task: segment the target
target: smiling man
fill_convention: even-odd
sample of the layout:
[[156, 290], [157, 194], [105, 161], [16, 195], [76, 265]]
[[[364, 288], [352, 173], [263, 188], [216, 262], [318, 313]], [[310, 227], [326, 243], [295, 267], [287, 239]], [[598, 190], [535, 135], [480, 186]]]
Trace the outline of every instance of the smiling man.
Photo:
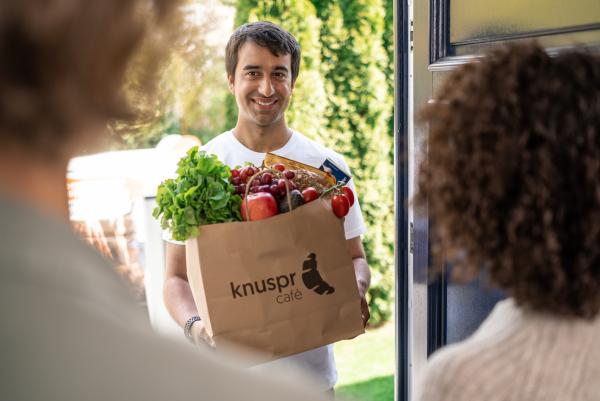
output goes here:
[[[203, 149], [218, 156], [220, 160], [231, 167], [250, 162], [256, 165], [262, 165], [266, 151], [308, 164], [319, 168], [327, 158], [349, 173], [348, 167], [342, 156], [305, 137], [300, 133], [289, 128], [286, 123], [285, 112], [290, 101], [299, 72], [300, 62], [300, 45], [290, 33], [269, 22], [256, 22], [241, 26], [231, 36], [226, 49], [226, 68], [229, 88], [235, 96], [238, 109], [237, 123], [234, 128], [219, 135], [205, 145]], [[184, 334], [198, 344], [207, 339], [203, 322], [199, 320], [186, 273], [185, 245], [170, 240], [167, 245], [167, 268], [164, 289], [165, 304], [172, 316], [184, 329]], [[289, 364], [304, 370], [315, 378], [320, 387], [315, 390], [332, 391], [337, 379], [332, 345], [328, 345], [262, 365], [259, 370], [277, 372]], [[355, 202], [345, 220], [344, 227], [349, 250], [353, 260], [358, 286], [362, 300], [362, 313], [365, 326], [369, 316], [365, 295], [370, 283], [370, 273], [360, 236], [366, 231], [358, 202]], [[349, 180], [349, 186], [355, 191], [353, 180]]]

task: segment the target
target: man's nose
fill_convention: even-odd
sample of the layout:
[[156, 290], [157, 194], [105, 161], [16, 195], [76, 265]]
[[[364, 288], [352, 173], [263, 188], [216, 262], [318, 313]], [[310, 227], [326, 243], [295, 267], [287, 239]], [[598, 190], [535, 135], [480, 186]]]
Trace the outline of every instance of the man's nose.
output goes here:
[[266, 76], [262, 80], [259, 87], [259, 91], [262, 96], [269, 97], [275, 93], [274, 88], [271, 81], [270, 77]]

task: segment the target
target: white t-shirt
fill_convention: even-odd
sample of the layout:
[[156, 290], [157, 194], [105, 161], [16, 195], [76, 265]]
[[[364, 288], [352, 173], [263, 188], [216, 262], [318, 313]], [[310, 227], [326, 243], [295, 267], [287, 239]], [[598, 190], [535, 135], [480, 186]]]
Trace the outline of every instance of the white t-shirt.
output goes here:
[[[325, 391], [333, 387], [337, 380], [337, 374], [332, 345], [328, 345], [267, 363], [253, 368], [261, 372], [278, 374], [287, 366], [301, 369], [313, 377], [321, 387], [314, 390]], [[339, 167], [351, 176], [347, 163], [341, 155], [307, 138], [296, 131], [292, 131], [292, 135], [286, 144], [281, 148], [271, 153], [304, 163], [319, 168], [328, 157]], [[201, 149], [210, 154], [214, 154], [225, 164], [232, 168], [249, 162], [256, 166], [262, 165], [266, 153], [256, 152], [246, 147], [235, 138], [232, 131], [226, 131], [205, 144]], [[354, 238], [365, 233], [366, 229], [357, 198], [345, 219], [344, 227], [346, 239]], [[354, 183], [352, 179], [347, 183], [356, 195]], [[171, 242], [183, 244], [183, 243], [168, 239]]]

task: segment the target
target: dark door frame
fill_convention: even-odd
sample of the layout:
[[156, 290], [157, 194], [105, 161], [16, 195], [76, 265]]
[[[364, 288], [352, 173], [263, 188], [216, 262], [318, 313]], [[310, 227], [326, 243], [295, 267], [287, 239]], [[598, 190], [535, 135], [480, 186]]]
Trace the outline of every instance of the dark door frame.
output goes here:
[[408, 68], [409, 52], [409, 18], [408, 1], [396, 0], [394, 4], [394, 50], [395, 70], [394, 106], [395, 186], [395, 208], [396, 224], [395, 263], [396, 273], [395, 277], [396, 347], [396, 361], [397, 367], [395, 381], [395, 401], [410, 401], [409, 350], [409, 292], [408, 255], [409, 249], [408, 222], [408, 130], [409, 72]]

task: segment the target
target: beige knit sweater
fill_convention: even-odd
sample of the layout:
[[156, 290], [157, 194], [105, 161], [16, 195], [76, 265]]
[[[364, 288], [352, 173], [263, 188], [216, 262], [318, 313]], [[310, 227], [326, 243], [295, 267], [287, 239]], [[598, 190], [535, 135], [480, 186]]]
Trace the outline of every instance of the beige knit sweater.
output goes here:
[[517, 307], [512, 299], [508, 299], [499, 303], [477, 331], [464, 342], [448, 346], [435, 353], [429, 361], [417, 391], [417, 399], [421, 401], [461, 401], [474, 400], [497, 401], [583, 401], [600, 400], [600, 318], [590, 321], [575, 319], [565, 319], [533, 312]]

